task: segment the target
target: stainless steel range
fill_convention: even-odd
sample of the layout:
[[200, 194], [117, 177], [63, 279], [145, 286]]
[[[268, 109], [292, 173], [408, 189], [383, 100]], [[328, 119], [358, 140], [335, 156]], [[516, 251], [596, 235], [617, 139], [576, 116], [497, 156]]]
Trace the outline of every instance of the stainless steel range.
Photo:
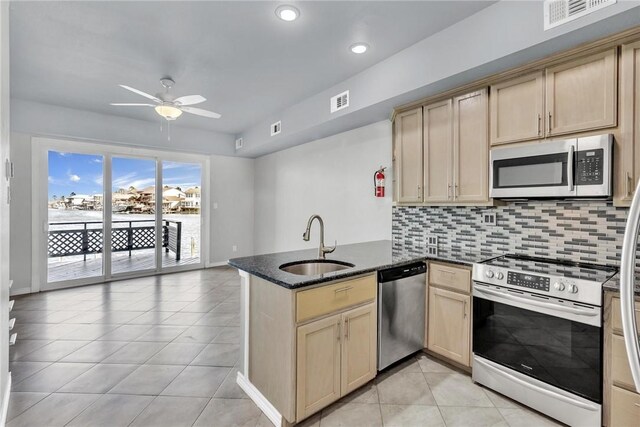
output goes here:
[[584, 427], [601, 425], [602, 382], [602, 285], [618, 272], [614, 268], [589, 264], [579, 264], [549, 259], [506, 255], [473, 266], [473, 380], [527, 405], [567, 424]]

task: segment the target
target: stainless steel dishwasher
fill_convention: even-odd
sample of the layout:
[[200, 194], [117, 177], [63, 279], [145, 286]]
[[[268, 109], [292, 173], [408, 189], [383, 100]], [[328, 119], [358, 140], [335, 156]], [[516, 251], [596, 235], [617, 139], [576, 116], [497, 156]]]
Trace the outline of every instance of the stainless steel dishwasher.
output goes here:
[[424, 348], [425, 320], [426, 265], [423, 261], [399, 267], [378, 271], [378, 371], [382, 370], [397, 361]]

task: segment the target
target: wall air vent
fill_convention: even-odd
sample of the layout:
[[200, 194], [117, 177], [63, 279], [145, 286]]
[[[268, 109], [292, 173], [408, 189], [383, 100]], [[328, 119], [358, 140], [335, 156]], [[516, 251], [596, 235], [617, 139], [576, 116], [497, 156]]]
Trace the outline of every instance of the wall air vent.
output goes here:
[[277, 122], [272, 124], [270, 128], [271, 130], [271, 136], [274, 136], [280, 133], [281, 133], [281, 121], [279, 121]]
[[349, 107], [349, 90], [341, 93], [331, 98], [331, 107], [330, 111], [333, 113], [340, 110]]
[[617, 0], [544, 0], [544, 29], [547, 30], [581, 17], [608, 6], [615, 4]]
[[235, 141], [235, 149], [238, 150], [242, 148], [243, 148], [243, 138], [237, 138]]

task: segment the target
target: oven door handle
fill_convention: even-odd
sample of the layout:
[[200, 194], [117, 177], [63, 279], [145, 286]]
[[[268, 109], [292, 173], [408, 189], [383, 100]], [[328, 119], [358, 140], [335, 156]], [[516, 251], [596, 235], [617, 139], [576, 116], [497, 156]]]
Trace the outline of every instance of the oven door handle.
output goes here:
[[529, 388], [535, 387], [535, 390], [543, 394], [545, 394], [551, 397], [581, 408], [592, 411], [597, 411], [598, 407], [594, 405], [590, 405], [556, 392], [536, 386], [509, 373], [495, 368], [481, 360], [474, 358], [474, 363], [482, 364], [491, 369], [492, 373], [497, 373], [512, 381]]
[[520, 297], [498, 291], [477, 287], [473, 288], [478, 292], [496, 296], [534, 306], [556, 310], [579, 315], [592, 317], [600, 315], [596, 310], [592, 311], [575, 308], [571, 307], [567, 307], [555, 304], [532, 300], [532, 299]]

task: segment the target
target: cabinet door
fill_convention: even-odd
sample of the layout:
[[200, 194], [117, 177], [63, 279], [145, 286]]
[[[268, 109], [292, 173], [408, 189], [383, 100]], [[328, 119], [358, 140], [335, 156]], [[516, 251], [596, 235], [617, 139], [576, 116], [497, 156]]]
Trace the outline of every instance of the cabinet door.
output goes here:
[[633, 196], [638, 177], [640, 158], [640, 41], [622, 46], [621, 80], [621, 126], [622, 138], [616, 140], [614, 149], [615, 161], [618, 167], [614, 168], [614, 180], [615, 184], [614, 193], [614, 202], [618, 205], [629, 205]]
[[617, 120], [617, 47], [607, 51], [546, 69], [546, 77], [547, 135], [553, 135], [616, 126]]
[[339, 399], [341, 391], [341, 369], [340, 365], [341, 353], [341, 333], [342, 315], [339, 314], [304, 325], [297, 328], [297, 390], [296, 419], [300, 420], [316, 412]]
[[422, 120], [422, 107], [413, 110], [398, 114], [395, 120], [395, 158], [398, 171], [397, 180], [398, 195], [397, 202], [422, 202], [423, 161], [422, 148], [422, 133], [423, 129]]
[[639, 424], [640, 416], [640, 395], [622, 389], [614, 386], [611, 386], [611, 406], [610, 410], [611, 418], [611, 427], [625, 427], [636, 426]]
[[542, 71], [493, 85], [490, 91], [490, 131], [491, 145], [536, 139], [544, 136], [543, 128], [544, 104], [544, 79]]
[[454, 118], [453, 146], [454, 166], [454, 174], [453, 191], [455, 202], [485, 202], [489, 201], [488, 192], [488, 172], [489, 164], [488, 155], [489, 151], [488, 142], [488, 101], [487, 90], [485, 89], [454, 98], [453, 102]]
[[448, 202], [452, 197], [452, 168], [453, 164], [452, 153], [452, 100], [443, 101], [423, 107], [423, 119], [424, 127], [423, 131], [424, 173], [424, 202]]
[[351, 310], [343, 314], [343, 324], [342, 359], [341, 392], [343, 396], [365, 384], [375, 377], [377, 369], [376, 363], [377, 359], [377, 315], [376, 304], [369, 304], [365, 306]]
[[428, 349], [465, 366], [470, 366], [470, 296], [433, 287], [429, 287], [428, 332], [427, 338], [428, 344]]

